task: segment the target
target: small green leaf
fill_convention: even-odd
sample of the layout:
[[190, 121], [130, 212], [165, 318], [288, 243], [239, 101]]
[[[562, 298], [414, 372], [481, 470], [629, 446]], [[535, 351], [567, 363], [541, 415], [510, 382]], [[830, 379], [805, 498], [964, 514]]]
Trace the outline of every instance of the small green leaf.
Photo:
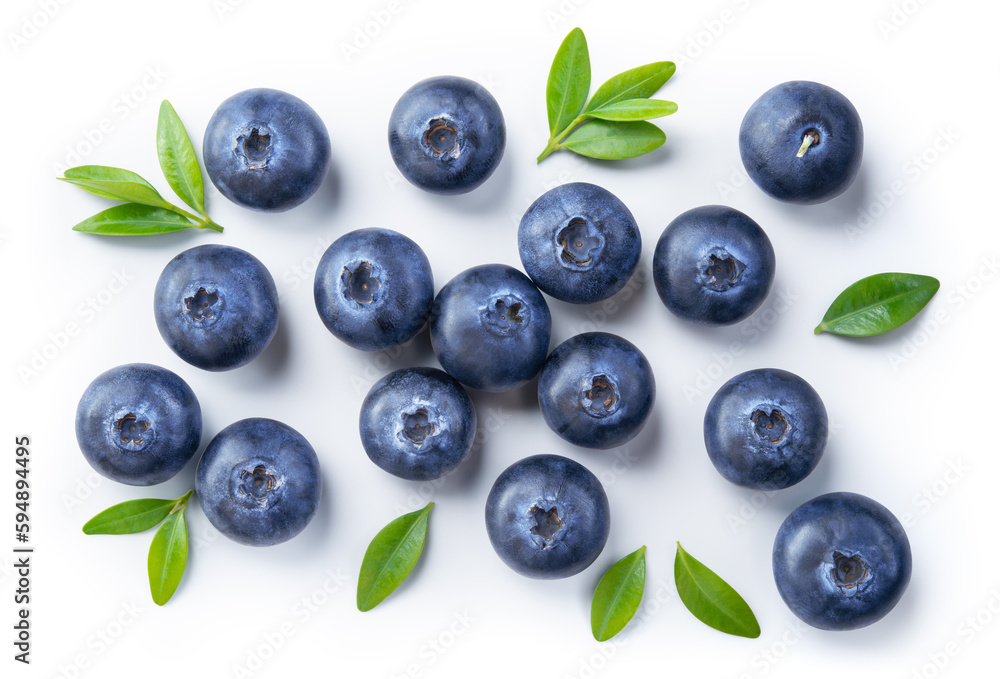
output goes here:
[[814, 330], [815, 334], [827, 332], [843, 335], [862, 337], [882, 334], [903, 325], [910, 320], [926, 305], [939, 289], [940, 283], [936, 278], [923, 275], [900, 273], [883, 273], [866, 277], [847, 287], [832, 303], [821, 322]]
[[750, 638], [760, 637], [760, 627], [750, 607], [734, 589], [706, 566], [684, 551], [678, 541], [674, 567], [675, 583], [681, 600], [692, 614], [707, 625], [728, 634]]
[[632, 158], [645, 154], [661, 146], [665, 141], [665, 135], [661, 129], [649, 122], [615, 122], [600, 120], [595, 120], [577, 128], [560, 146], [581, 155], [597, 159], [614, 160]]
[[112, 534], [116, 535], [138, 533], [150, 529], [158, 524], [169, 515], [178, 500], [156, 499], [138, 499], [117, 504], [104, 510], [89, 520], [83, 527], [83, 532], [88, 535], [101, 534]]
[[612, 77], [599, 87], [584, 110], [585, 114], [618, 102], [633, 99], [649, 98], [660, 89], [674, 73], [676, 69], [674, 62], [668, 61], [663, 61], [645, 65], [628, 70]]
[[107, 209], [75, 225], [72, 230], [100, 235], [119, 236], [152, 235], [178, 231], [195, 227], [185, 217], [166, 209], [133, 203], [125, 203]]
[[422, 509], [399, 517], [388, 524], [376, 535], [367, 548], [360, 571], [357, 594], [357, 607], [361, 612], [369, 611], [383, 601], [405, 580], [419, 559], [426, 538], [429, 514], [435, 503], [430, 502]]
[[152, 206], [169, 208], [170, 206], [149, 182], [133, 172], [118, 168], [91, 165], [68, 169], [60, 180], [73, 184], [95, 195], [110, 199]]
[[585, 115], [591, 118], [613, 121], [641, 121], [666, 116], [676, 112], [677, 106], [674, 102], [650, 99], [630, 99], [617, 102], [589, 112]]
[[186, 564], [188, 544], [186, 521], [183, 504], [178, 510], [176, 506], [157, 531], [154, 537], [148, 554], [147, 565], [151, 593], [154, 603], [161, 606], [168, 602], [176, 590], [182, 577]]
[[642, 547], [618, 561], [603, 575], [594, 592], [591, 611], [591, 625], [594, 638], [598, 641], [606, 641], [620, 632], [631, 619], [637, 611], [643, 595], [645, 580], [645, 556], [646, 546]]
[[586, 103], [590, 88], [591, 71], [587, 41], [581, 28], [574, 28], [566, 37], [558, 49], [550, 69], [547, 83], [546, 96], [548, 119], [551, 135], [554, 136], [567, 127], [579, 114]]
[[193, 146], [182, 122], [169, 101], [165, 100], [161, 103], [157, 128], [157, 149], [160, 165], [165, 178], [173, 191], [188, 205], [203, 215], [205, 215], [203, 176]]

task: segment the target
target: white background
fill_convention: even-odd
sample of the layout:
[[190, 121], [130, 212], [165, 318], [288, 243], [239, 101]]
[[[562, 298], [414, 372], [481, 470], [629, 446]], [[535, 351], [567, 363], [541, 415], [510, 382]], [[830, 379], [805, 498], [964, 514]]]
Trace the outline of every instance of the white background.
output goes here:
[[[4, 294], [0, 493], [0, 671], [3, 677], [278, 676], [799, 677], [980, 677], [995, 671], [1000, 609], [996, 515], [996, 344], [1000, 239], [991, 202], [996, 198], [996, 3], [914, 0], [647, 2], [554, 0], [481, 3], [183, 0], [175, 2], [7, 0], [0, 16], [4, 203], [0, 226], [0, 265]], [[643, 232], [644, 252], [637, 279], [609, 311], [551, 301], [554, 344], [596, 327], [634, 340], [654, 366], [658, 389], [655, 413], [643, 433], [622, 451], [586, 451], [565, 443], [543, 425], [532, 386], [504, 395], [474, 394], [483, 431], [473, 459], [438, 486], [396, 480], [367, 461], [357, 434], [358, 405], [370, 384], [393, 368], [436, 363], [425, 332], [400, 355], [370, 355], [347, 348], [326, 331], [313, 308], [311, 271], [327, 244], [349, 230], [376, 225], [400, 230], [421, 244], [433, 264], [436, 288], [469, 266], [493, 261], [517, 265], [516, 225], [526, 206], [546, 189], [571, 180], [605, 185], [631, 208]], [[80, 455], [72, 428], [77, 399], [94, 376], [116, 364], [157, 363], [180, 374], [198, 394], [204, 413], [203, 447], [223, 426], [250, 415], [280, 419], [302, 432], [319, 452], [326, 491], [316, 520], [294, 541], [264, 550], [237, 545], [215, 533], [194, 501], [187, 514], [192, 543], [186, 574], [172, 602], [160, 609], [150, 601], [144, 563], [151, 535], [85, 537], [84, 520], [111, 504], [141, 496], [178, 497], [193, 485], [194, 463], [162, 487], [141, 490], [100, 479]], [[88, 237], [69, 228], [109, 203], [55, 181], [60, 164], [101, 163], [136, 170], [172, 198], [157, 166], [154, 138], [159, 101], [171, 100], [199, 149], [207, 119], [224, 97], [258, 86], [281, 88], [308, 101], [326, 122], [333, 143], [333, 173], [318, 195], [288, 214], [258, 214], [236, 207], [207, 185], [209, 212], [226, 233], [192, 232], [137, 240]], [[834, 489], [867, 493], [904, 520], [913, 549], [913, 581], [897, 609], [861, 632], [828, 633], [802, 626], [784, 606], [772, 582], [769, 553], [778, 525], [797, 504]], [[171, 353], [156, 332], [150, 298], [165, 262], [184, 249], [210, 241], [243, 247], [267, 264], [282, 296], [279, 335], [258, 361], [230, 373], [195, 370]], [[604, 479], [614, 518], [609, 543], [591, 569], [561, 582], [532, 581], [514, 574], [492, 553], [484, 528], [483, 505], [494, 478], [515, 459], [541, 451], [572, 456]], [[777, 204], [744, 178], [736, 136], [743, 113], [766, 88], [790, 79], [814, 79], [842, 91], [861, 112], [866, 136], [862, 172], [847, 194], [818, 207]], [[731, 486], [716, 473], [703, 450], [702, 417], [711, 395], [730, 376], [762, 365], [786, 368], [806, 378], [822, 395], [834, 426], [826, 454], [813, 476], [770, 497]], [[726, 203], [753, 216], [771, 236], [778, 262], [774, 289], [754, 321], [714, 331], [686, 325], [664, 310], [649, 279], [652, 248], [666, 224], [686, 208]], [[634, 161], [601, 164], [560, 153], [535, 166], [546, 137], [544, 90], [549, 64], [563, 36], [579, 24], [589, 39], [594, 87], [615, 73], [648, 62], [673, 58], [678, 72], [658, 96], [678, 102], [679, 112], [658, 122], [668, 134], [664, 148]], [[441, 74], [472, 77], [492, 90], [507, 117], [508, 143], [499, 171], [479, 189], [462, 197], [432, 197], [401, 181], [387, 152], [386, 121], [397, 96], [421, 78]], [[855, 340], [811, 333], [836, 293], [861, 276], [886, 270], [938, 276], [942, 290], [915, 322], [880, 338]], [[407, 582], [379, 608], [363, 615], [355, 609], [356, 575], [367, 543], [383, 524], [430, 499], [436, 503], [422, 560]], [[671, 577], [675, 540], [737, 587], [754, 609], [764, 632], [757, 641], [726, 636], [699, 623], [678, 601]], [[32, 440], [32, 661], [30, 668], [13, 661], [14, 437], [26, 433]], [[589, 627], [590, 594], [604, 569], [642, 544], [648, 545], [645, 600], [637, 618], [613, 643], [593, 642]]]

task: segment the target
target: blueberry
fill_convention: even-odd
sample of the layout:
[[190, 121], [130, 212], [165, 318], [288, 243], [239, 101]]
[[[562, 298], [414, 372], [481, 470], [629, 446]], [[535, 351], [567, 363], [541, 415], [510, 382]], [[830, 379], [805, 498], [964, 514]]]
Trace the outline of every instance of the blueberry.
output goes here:
[[476, 432], [476, 413], [471, 399], [458, 381], [438, 369], [418, 367], [397, 370], [379, 380], [368, 393], [361, 406], [360, 431], [363, 446], [370, 459], [383, 470], [407, 480], [427, 480], [439, 478], [456, 468], [469, 455]]
[[607, 190], [593, 184], [578, 182], [558, 186], [545, 193], [532, 204], [521, 219], [518, 231], [518, 247], [521, 260], [527, 274], [542, 291], [562, 301], [581, 304], [591, 303], [608, 298], [623, 288], [637, 265], [641, 249], [641, 236], [632, 214], [620, 200]]
[[649, 362], [633, 344], [616, 335], [600, 332], [591, 332], [574, 336], [561, 344], [549, 355], [541, 371], [538, 386], [539, 404], [544, 418], [549, 427], [565, 440], [582, 447], [604, 449], [621, 445], [632, 439], [643, 427], [651, 412], [655, 396], [655, 381]]
[[93, 468], [105, 477], [125, 484], [141, 486], [161, 483], [173, 477], [195, 455], [201, 439], [202, 419], [199, 402], [186, 382], [173, 372], [154, 365], [135, 363], [117, 366], [99, 375], [86, 389], [79, 402], [75, 422], [77, 439], [84, 456]]
[[224, 245], [211, 244], [194, 247], [181, 253], [169, 262], [158, 279], [154, 295], [154, 315], [159, 332], [168, 345], [180, 358], [197, 367], [213, 371], [229, 370], [248, 363], [264, 350], [275, 334], [278, 322], [278, 295], [273, 279], [262, 263], [252, 255], [240, 249]]
[[294, 429], [278, 421], [261, 418], [251, 418], [238, 421], [223, 429], [212, 439], [199, 462], [196, 477], [196, 490], [206, 516], [221, 533], [238, 543], [254, 546], [270, 546], [289, 540], [304, 529], [316, 513], [322, 492], [322, 483], [317, 455], [306, 439]]
[[430, 193], [448, 195], [466, 193], [481, 185], [495, 170], [503, 156], [506, 136], [504, 119], [498, 103], [487, 90], [476, 82], [460, 77], [442, 76], [427, 79], [417, 83], [402, 95], [392, 110], [388, 131], [391, 156], [398, 169], [409, 182]]
[[541, 579], [563, 578], [581, 572], [595, 560], [603, 549], [610, 531], [610, 509], [606, 494], [599, 480], [588, 470], [577, 462], [558, 455], [535, 455], [516, 462], [503, 471], [493, 485], [487, 500], [485, 517], [489, 538], [496, 553], [509, 567], [524, 576]]
[[740, 156], [750, 177], [765, 193], [779, 200], [802, 204], [813, 204], [828, 200], [844, 192], [853, 181], [860, 167], [863, 150], [863, 129], [858, 112], [848, 99], [830, 87], [810, 81], [790, 81], [776, 86], [766, 92], [752, 104], [742, 121], [739, 136]]
[[686, 211], [673, 220], [665, 229], [656, 246], [653, 263], [654, 283], [664, 305], [677, 316], [693, 323], [710, 326], [730, 325], [749, 317], [765, 300], [773, 281], [775, 269], [775, 256], [770, 240], [758, 224], [741, 212], [727, 206], [703, 206]]
[[704, 438], [709, 457], [721, 475], [734, 484], [758, 490], [772, 490], [786, 488], [800, 482], [816, 467], [825, 449], [828, 432], [827, 412], [819, 395], [806, 381], [793, 373], [777, 369], [756, 369], [739, 374], [724, 384], [709, 402], [704, 421]]
[[782, 598], [795, 615], [811, 626], [827, 630], [852, 630], [872, 624], [886, 615], [902, 597], [910, 578], [912, 563], [909, 543], [901, 523], [884, 506], [862, 495], [844, 492], [821, 495], [795, 509], [780, 526], [773, 548], [773, 569], [775, 581]]
[[444, 370], [466, 386], [493, 392], [506, 391], [523, 385], [538, 373], [547, 355], [551, 330], [551, 315], [543, 296], [523, 273], [507, 265], [491, 264], [473, 267], [458, 274], [441, 289], [435, 299], [430, 322], [430, 336], [433, 349]]
[[433, 277], [429, 261], [423, 251], [414, 241], [395, 231], [378, 228], [368, 228], [348, 232], [328, 247], [317, 268], [314, 283], [314, 295], [317, 311], [330, 332], [352, 347], [366, 351], [379, 351], [408, 341], [424, 326], [430, 313], [434, 296]]
[[203, 143], [203, 156], [207, 173], [220, 192], [233, 202], [250, 209], [269, 212], [286, 211], [300, 204], [316, 192], [325, 179], [330, 164], [331, 146], [327, 129], [315, 111], [299, 98], [279, 90], [259, 88], [240, 92], [225, 100], [213, 114], [207, 126]]

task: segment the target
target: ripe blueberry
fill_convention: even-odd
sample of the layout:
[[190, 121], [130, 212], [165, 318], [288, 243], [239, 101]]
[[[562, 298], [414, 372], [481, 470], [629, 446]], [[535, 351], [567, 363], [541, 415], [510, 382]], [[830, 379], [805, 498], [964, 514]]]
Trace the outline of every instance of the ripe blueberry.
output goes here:
[[632, 439], [643, 427], [651, 412], [655, 395], [655, 383], [651, 367], [643, 354], [631, 343], [616, 335], [600, 332], [579, 334], [560, 344], [548, 357], [541, 371], [538, 386], [539, 404], [544, 418], [549, 427], [565, 440], [582, 447], [604, 449], [621, 445]]
[[388, 133], [391, 156], [398, 169], [409, 182], [428, 192], [447, 195], [466, 193], [481, 185], [495, 170], [503, 156], [506, 136], [504, 119], [498, 103], [486, 89], [474, 81], [455, 76], [441, 76], [420, 81], [405, 92], [395, 105], [390, 116]]
[[320, 187], [329, 169], [331, 148], [327, 129], [315, 111], [299, 98], [279, 90], [260, 88], [243, 91], [225, 100], [213, 114], [207, 126], [203, 143], [203, 156], [208, 175], [222, 194], [241, 206], [260, 211], [277, 212], [288, 210], [302, 203]]
[[556, 455], [535, 455], [516, 462], [503, 471], [493, 485], [486, 503], [486, 522], [489, 539], [498, 556], [512, 569], [524, 576], [542, 579], [564, 578], [580, 572], [592, 563], [603, 549], [610, 531], [610, 510], [606, 494], [598, 479], [587, 469], [575, 461]]
[[824, 630], [852, 630], [872, 624], [887, 614], [901, 598], [910, 579], [912, 564], [909, 542], [901, 524], [884, 506], [862, 495], [844, 492], [823, 495], [801, 505], [788, 516], [779, 529], [773, 548], [773, 569], [775, 581], [782, 598], [795, 615], [810, 625]]
[[653, 268], [654, 283], [664, 305], [677, 316], [697, 324], [712, 326], [730, 325], [748, 317], [762, 304], [770, 289], [775, 274], [775, 255], [770, 241], [759, 225], [743, 213], [727, 206], [703, 206], [686, 211], [673, 220], [662, 233], [654, 251]]
[[99, 375], [87, 388], [81, 398], [76, 413], [76, 436], [84, 456], [94, 469], [109, 479], [131, 485], [149, 485], [161, 483], [173, 477], [194, 455], [201, 440], [202, 418], [199, 402], [185, 381], [169, 370], [151, 364], [133, 363], [112, 368]]
[[211, 244], [194, 247], [181, 253], [169, 262], [158, 279], [154, 294], [154, 315], [159, 332], [170, 348], [183, 360], [204, 370], [221, 371], [236, 368], [249, 362], [264, 350], [276, 333], [278, 321], [278, 299], [276, 287], [270, 274], [259, 260], [245, 251], [229, 246]]
[[206, 516], [221, 533], [239, 543], [254, 546], [269, 546], [289, 540], [303, 530], [316, 513], [322, 492], [322, 483], [318, 458], [308, 442], [299, 432], [278, 421], [261, 418], [251, 418], [238, 421], [220, 431], [209, 444], [197, 466], [196, 489]]

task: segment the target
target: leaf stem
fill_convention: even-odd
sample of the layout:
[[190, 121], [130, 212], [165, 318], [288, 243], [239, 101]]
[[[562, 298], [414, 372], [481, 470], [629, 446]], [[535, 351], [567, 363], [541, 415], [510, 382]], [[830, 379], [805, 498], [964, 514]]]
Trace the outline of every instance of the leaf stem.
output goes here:
[[170, 514], [174, 514], [178, 511], [181, 511], [185, 508], [188, 501], [194, 492], [194, 489], [191, 489], [180, 498], [178, 498], [173, 508], [171, 509]]
[[577, 126], [590, 117], [585, 113], [578, 116], [558, 134], [551, 136], [546, 147], [536, 160], [536, 164], [541, 162], [553, 152], [562, 148], [561, 143], [574, 129]]
[[223, 227], [212, 221], [207, 215], [203, 218], [188, 212], [168, 202], [164, 201], [163, 207], [189, 219], [195, 222], [195, 228], [202, 228], [211, 230], [220, 233], [224, 231]]

